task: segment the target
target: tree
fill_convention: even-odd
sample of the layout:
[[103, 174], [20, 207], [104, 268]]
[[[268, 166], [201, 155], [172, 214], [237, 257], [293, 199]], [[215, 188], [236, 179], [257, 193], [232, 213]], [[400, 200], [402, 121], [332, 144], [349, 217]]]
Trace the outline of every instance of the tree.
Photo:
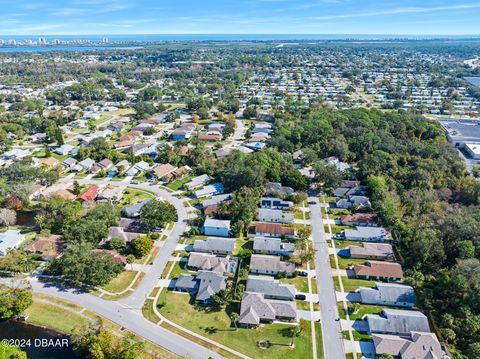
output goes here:
[[153, 244], [150, 238], [146, 236], [142, 236], [132, 240], [130, 243], [130, 247], [135, 256], [140, 257], [142, 257], [149, 254], [153, 247]]
[[177, 215], [175, 207], [170, 203], [161, 201], [151, 200], [144, 205], [140, 211], [140, 222], [144, 225], [150, 228], [159, 228], [164, 227], [167, 223], [177, 221]]
[[379, 359], [393, 359], [393, 356], [389, 353], [384, 353], [380, 355]]
[[300, 326], [296, 325], [289, 328], [291, 339], [290, 347], [294, 347], [294, 339], [295, 337], [299, 337], [302, 331], [302, 329]]
[[216, 306], [220, 308], [224, 308], [230, 303], [231, 299], [231, 294], [229, 290], [225, 289], [222, 289], [217, 293], [212, 296], [215, 306]]
[[327, 162], [322, 160], [316, 162], [313, 166], [313, 170], [315, 175], [314, 180], [322, 190], [327, 191], [331, 191], [340, 185], [342, 178], [342, 173], [338, 170], [334, 164], [330, 164]]
[[236, 312], [232, 311], [229, 316], [235, 327], [235, 330], [238, 330], [238, 322], [240, 318], [239, 314]]
[[10, 209], [9, 209], [4, 208], [0, 209], [0, 226], [4, 226], [8, 227], [14, 225], [16, 222], [16, 213], [15, 211]]
[[73, 185], [73, 192], [76, 196], [80, 195], [82, 187], [81, 186], [77, 180], [74, 180]]
[[62, 256], [52, 261], [46, 266], [45, 271], [48, 274], [62, 277], [71, 280], [77, 284], [85, 284], [95, 286], [100, 286], [107, 283], [123, 271], [122, 266], [116, 263], [110, 255], [102, 251], [94, 252], [90, 244], [82, 243], [77, 244], [69, 244]]
[[133, 264], [135, 261], [135, 256], [131, 254], [130, 254], [126, 256], [127, 263], [131, 265], [131, 269], [133, 270]]
[[0, 286], [0, 319], [7, 319], [12, 318], [21, 314], [33, 303], [31, 288], [22, 288], [18, 287], [12, 288], [4, 286]]
[[1, 343], [0, 344], [0, 358], [5, 359], [27, 359], [27, 354], [19, 348], [15, 346], [7, 344]]
[[456, 334], [455, 331], [450, 328], [441, 328], [440, 331], [442, 336], [445, 341], [446, 344], [450, 343], [453, 344], [456, 338]]
[[109, 243], [109, 247], [114, 250], [119, 251], [124, 249], [126, 245], [126, 244], [125, 240], [122, 238], [114, 237], [110, 239]]

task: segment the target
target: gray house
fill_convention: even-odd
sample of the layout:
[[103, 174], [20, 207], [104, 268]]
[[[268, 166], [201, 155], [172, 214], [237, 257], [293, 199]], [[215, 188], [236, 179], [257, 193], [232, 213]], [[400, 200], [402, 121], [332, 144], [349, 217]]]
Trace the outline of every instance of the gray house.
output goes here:
[[122, 212], [126, 217], [130, 218], [134, 217], [138, 217], [140, 215], [140, 211], [144, 205], [150, 201], [151, 201], [151, 199], [147, 199], [143, 201], [142, 201], [130, 206], [123, 209]]
[[413, 331], [426, 332], [430, 332], [430, 329], [427, 317], [422, 312], [417, 311], [390, 309], [385, 309], [379, 314], [367, 314], [366, 318], [368, 325], [369, 333], [374, 333], [393, 334], [406, 335]]
[[211, 254], [191, 252], [193, 253], [190, 253], [187, 265], [190, 268], [198, 269], [203, 270], [210, 270], [216, 272], [222, 273], [227, 272], [228, 266], [230, 261], [230, 257], [218, 257]]
[[284, 262], [280, 260], [280, 257], [276, 256], [255, 254], [251, 256], [250, 265], [250, 272], [257, 274], [263, 274], [276, 275], [280, 273], [285, 273], [292, 276], [295, 271], [295, 264], [290, 262]]
[[205, 240], [195, 240], [193, 247], [193, 251], [198, 252], [202, 252], [216, 254], [224, 254], [222, 255], [230, 254], [233, 252], [235, 245], [235, 238], [227, 238], [209, 237]]
[[353, 245], [348, 247], [349, 252], [351, 258], [360, 259], [385, 260], [394, 260], [395, 258], [392, 246], [390, 244], [382, 243], [363, 243], [363, 246], [357, 246]]
[[380, 227], [356, 227], [356, 229], [344, 229], [344, 235], [346, 240], [368, 241], [373, 242], [383, 242], [389, 238], [388, 232], [384, 228]]
[[249, 275], [246, 286], [246, 291], [250, 292], [261, 293], [263, 294], [265, 299], [271, 299], [292, 301], [295, 300], [295, 296], [296, 292], [294, 285], [286, 284], [282, 284], [276, 280], [272, 277], [263, 276], [259, 276]]
[[402, 336], [382, 334], [373, 334], [373, 341], [376, 355], [389, 354], [396, 358], [407, 359], [416, 359], [423, 358], [438, 359], [449, 358], [443, 351], [440, 343], [434, 333], [412, 332], [408, 335]]
[[261, 208], [269, 209], [273, 209], [288, 210], [292, 207], [293, 207], [293, 202], [288, 201], [284, 201], [278, 198], [263, 197], [260, 204]]
[[294, 243], [283, 243], [281, 239], [277, 238], [255, 237], [253, 245], [253, 249], [255, 253], [276, 255], [291, 256], [293, 255], [295, 248]]
[[416, 299], [414, 289], [410, 286], [401, 284], [377, 282], [375, 287], [360, 287], [358, 291], [360, 298], [360, 302], [366, 304], [408, 307], [414, 307]]
[[296, 305], [295, 301], [287, 301], [266, 299], [262, 293], [245, 292], [241, 303], [239, 324], [244, 327], [252, 328], [253, 327], [257, 327], [261, 322], [266, 323], [270, 323], [276, 320], [287, 320], [291, 322], [296, 321], [297, 317]]
[[188, 292], [195, 296], [195, 299], [205, 304], [211, 303], [213, 299], [213, 295], [226, 288], [226, 278], [220, 273], [209, 271], [199, 271], [199, 273], [195, 276], [187, 274], [181, 274], [175, 283], [175, 290], [179, 291]]

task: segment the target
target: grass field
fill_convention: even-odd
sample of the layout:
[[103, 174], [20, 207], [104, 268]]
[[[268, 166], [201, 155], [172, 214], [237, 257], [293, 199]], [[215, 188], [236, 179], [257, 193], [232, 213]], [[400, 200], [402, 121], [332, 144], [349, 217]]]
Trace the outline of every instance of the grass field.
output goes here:
[[[366, 260], [364, 259], [354, 259], [337, 255], [339, 267], [341, 269], [345, 269], [353, 265], [358, 264], [365, 264]], [[331, 268], [336, 268], [334, 255], [332, 253], [329, 257]]]
[[304, 277], [300, 277], [298, 276], [294, 278], [283, 278], [279, 280], [281, 283], [288, 284], [292, 284], [295, 286], [296, 290], [301, 292], [308, 293], [308, 279]]
[[123, 271], [123, 272], [113, 279], [110, 282], [100, 288], [113, 293], [117, 293], [125, 289], [131, 284], [135, 277], [138, 272], [134, 271]]
[[[361, 305], [360, 308], [357, 313], [355, 313], [349, 312], [349, 318], [352, 320], [362, 319], [363, 316], [367, 314], [377, 314], [381, 312], [383, 308], [387, 308], [385, 306], [365, 305]], [[343, 303], [339, 302], [338, 305], [339, 311], [339, 315], [341, 319], [346, 319], [346, 314], [343, 308]]]
[[352, 245], [355, 246], [362, 246], [362, 243], [358, 241], [337, 240], [334, 240], [335, 242], [335, 248], [338, 249], [343, 249], [347, 247]]
[[173, 269], [170, 275], [170, 278], [177, 278], [179, 277], [181, 273], [192, 273], [186, 267], [187, 262], [185, 261], [176, 261], [173, 267]]
[[[213, 340], [228, 346], [253, 358], [271, 358], [278, 359], [282, 358], [307, 359], [312, 357], [310, 324], [304, 320], [300, 323], [302, 330], [299, 337], [295, 338], [295, 349], [289, 347], [291, 339], [288, 333], [289, 325], [277, 324], [267, 324], [254, 329], [245, 329], [241, 328], [237, 330], [231, 325], [231, 321], [226, 311], [212, 311], [195, 307], [189, 303], [190, 295], [174, 293], [170, 291], [163, 291], [159, 298], [160, 305], [159, 310], [162, 315], [186, 328]], [[269, 340], [273, 345], [267, 349], [258, 349], [257, 342], [263, 340]], [[227, 308], [228, 311], [235, 308]]]
[[151, 199], [155, 198], [155, 195], [151, 192], [127, 187], [127, 188], [124, 192], [124, 194], [119, 204], [120, 207], [131, 205], [142, 201], [146, 199]]
[[55, 305], [38, 301], [34, 301], [32, 305], [27, 309], [25, 313], [28, 317], [28, 323], [50, 328], [59, 332], [70, 334], [74, 333], [76, 331], [80, 331], [88, 328], [91, 323], [89, 319], [84, 317], [79, 314], [76, 314]]
[[176, 191], [181, 189], [184, 185], [185, 184], [191, 180], [195, 176], [191, 176], [175, 181], [168, 184], [167, 185], [166, 187], [172, 190]]
[[[355, 291], [357, 289], [362, 286], [365, 287], [372, 287], [375, 285], [375, 281], [373, 281], [358, 279], [343, 277], [342, 280], [345, 292]], [[340, 291], [340, 285], [339, 287], [338, 277], [333, 277], [335, 288], [336, 291]]]

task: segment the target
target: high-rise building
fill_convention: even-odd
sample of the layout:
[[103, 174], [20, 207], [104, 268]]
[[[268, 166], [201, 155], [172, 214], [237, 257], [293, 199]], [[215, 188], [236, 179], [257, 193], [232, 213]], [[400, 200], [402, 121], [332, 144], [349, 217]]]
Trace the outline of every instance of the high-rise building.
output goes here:
[[46, 45], [46, 39], [43, 37], [39, 37], [38, 40], [38, 44], [41, 45]]
[[10, 39], [9, 42], [10, 45], [16, 45], [16, 40], [14, 39]]
[[102, 38], [102, 41], [100, 42], [104, 43], [108, 43], [109, 41], [107, 37]]

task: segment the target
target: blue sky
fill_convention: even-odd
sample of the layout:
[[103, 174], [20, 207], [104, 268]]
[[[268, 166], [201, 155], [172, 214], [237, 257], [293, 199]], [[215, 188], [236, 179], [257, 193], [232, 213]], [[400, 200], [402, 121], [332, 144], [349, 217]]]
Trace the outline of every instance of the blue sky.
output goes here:
[[480, 1], [401, 0], [222, 0], [218, 1], [204, 0], [20, 0], [0, 0], [0, 35], [14, 35], [121, 34], [249, 34], [386, 34], [480, 35]]

